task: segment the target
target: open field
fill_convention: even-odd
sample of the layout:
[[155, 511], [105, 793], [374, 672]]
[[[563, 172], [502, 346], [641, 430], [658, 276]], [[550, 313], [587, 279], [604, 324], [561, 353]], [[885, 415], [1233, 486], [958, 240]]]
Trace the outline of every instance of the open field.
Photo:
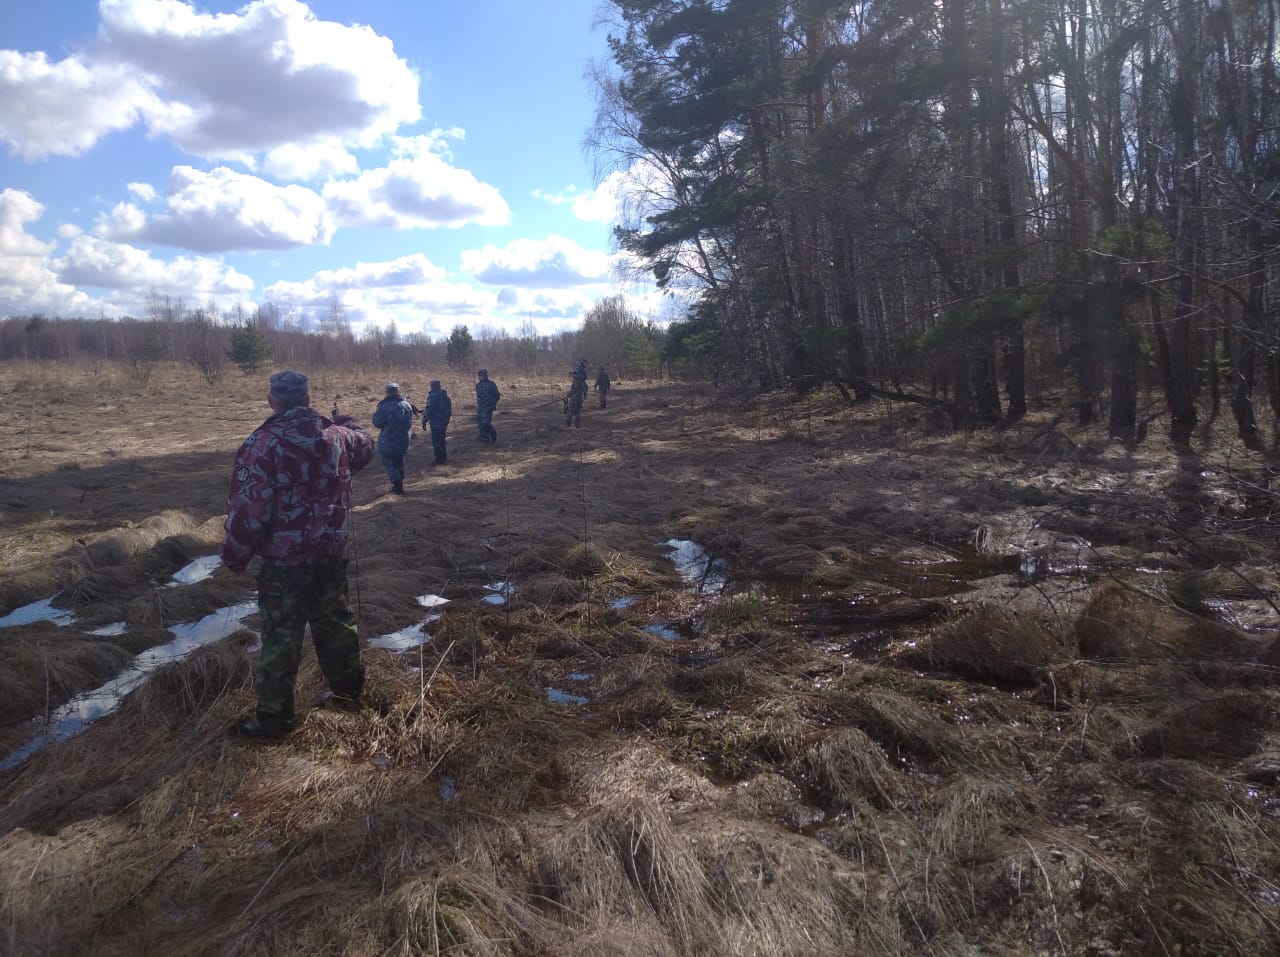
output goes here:
[[[402, 652], [368, 647], [370, 709], [356, 715], [308, 709], [322, 685], [310, 652], [300, 679], [303, 728], [279, 745], [250, 744], [226, 732], [251, 707], [252, 616], [232, 635], [152, 672], [112, 714], [0, 773], [0, 953], [20, 955], [946, 955], [1253, 955], [1280, 952], [1280, 586], [1273, 472], [1211, 423], [1181, 457], [1156, 432], [1136, 451], [1072, 429], [1044, 410], [1014, 429], [979, 434], [945, 430], [917, 409], [771, 397], [752, 401], [674, 383], [617, 383], [605, 411], [589, 400], [580, 430], [565, 430], [557, 401], [567, 383], [495, 375], [502, 391], [496, 448], [476, 443], [470, 382], [436, 370], [313, 374], [316, 407], [340, 403], [365, 423], [389, 378], [421, 405], [430, 376], [442, 377], [455, 402], [448, 466], [436, 468], [420, 431], [407, 458], [406, 498], [392, 498], [377, 460], [357, 478], [352, 585], [366, 642], [429, 621], [430, 641]], [[217, 548], [233, 450], [266, 415], [264, 378], [231, 377], [212, 390], [183, 369], [160, 369], [144, 389], [124, 369], [0, 363], [0, 615], [50, 597], [76, 619], [0, 628], [0, 758], [30, 741], [37, 719], [123, 671], [180, 626], [252, 597], [252, 579], [219, 569], [204, 581], [169, 588], [172, 573]], [[716, 560], [707, 576], [682, 575], [669, 542], [693, 542]], [[428, 611], [416, 599], [434, 593], [450, 603]]]

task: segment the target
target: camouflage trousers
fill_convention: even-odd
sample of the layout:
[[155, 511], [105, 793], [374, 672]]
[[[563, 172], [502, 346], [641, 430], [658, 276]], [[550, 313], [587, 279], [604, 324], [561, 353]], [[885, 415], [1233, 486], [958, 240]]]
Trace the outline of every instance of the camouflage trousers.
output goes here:
[[321, 670], [334, 694], [352, 697], [359, 695], [365, 678], [354, 614], [348, 604], [347, 559], [336, 558], [315, 563], [293, 566], [263, 565], [258, 577], [258, 599], [262, 632], [262, 648], [255, 669], [258, 719], [265, 722], [287, 720], [294, 716], [294, 686], [303, 648], [304, 631], [308, 623]]
[[580, 393], [572, 393], [565, 400], [564, 407], [566, 426], [580, 427], [581, 415], [583, 403], [583, 395]]

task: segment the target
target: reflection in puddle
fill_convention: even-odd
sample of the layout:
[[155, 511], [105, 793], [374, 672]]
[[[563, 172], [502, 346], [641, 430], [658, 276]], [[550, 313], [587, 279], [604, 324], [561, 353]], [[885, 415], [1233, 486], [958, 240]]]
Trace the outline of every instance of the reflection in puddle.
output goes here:
[[402, 652], [426, 644], [431, 640], [431, 636], [424, 631], [425, 627], [434, 620], [438, 620], [439, 616], [432, 616], [419, 623], [389, 634], [373, 638], [367, 642], [370, 647], [380, 648], [398, 652]]
[[629, 608], [636, 603], [637, 598], [633, 596], [627, 596], [614, 599], [608, 603], [611, 609], [618, 610]]
[[53, 711], [44, 727], [24, 745], [0, 762], [0, 771], [11, 769], [48, 745], [74, 736], [94, 721], [115, 711], [129, 693], [142, 684], [151, 672], [162, 666], [179, 660], [198, 648], [226, 637], [241, 629], [243, 620], [258, 611], [257, 602], [245, 602], [221, 609], [195, 622], [174, 626], [169, 629], [175, 636], [174, 641], [145, 650], [137, 655], [128, 669], [98, 688], [77, 696]]
[[432, 608], [442, 606], [449, 603], [450, 600], [434, 594], [426, 594], [417, 596], [416, 600], [419, 605], [426, 608]]
[[199, 557], [174, 573], [168, 587], [194, 584], [206, 580], [212, 576], [221, 563], [219, 555], [210, 555]]
[[589, 700], [587, 697], [570, 693], [554, 688], [547, 687], [546, 692], [547, 700], [551, 703], [565, 705], [586, 705]]
[[489, 595], [482, 599], [485, 603], [493, 605], [504, 605], [515, 595], [515, 584], [507, 581], [503, 581], [485, 585], [485, 589], [494, 593]]
[[125, 621], [119, 621], [100, 627], [89, 632], [89, 634], [99, 637], [117, 637], [125, 634], [127, 625]]
[[568, 676], [570, 681], [588, 681], [593, 677], [593, 673], [575, 672]]
[[442, 800], [447, 801], [456, 794], [456, 787], [454, 779], [448, 776], [445, 776], [441, 785], [440, 792]]
[[689, 622], [679, 622], [655, 621], [645, 626], [645, 631], [667, 641], [678, 641], [691, 639], [697, 636], [697, 629]]
[[30, 624], [40, 621], [50, 621], [61, 627], [74, 623], [76, 619], [74, 612], [70, 610], [53, 608], [51, 598], [21, 607], [0, 618], [0, 627], [10, 627]]
[[728, 569], [724, 562], [713, 558], [698, 544], [688, 540], [671, 539], [662, 544], [674, 550], [671, 557], [676, 566], [677, 572], [694, 593], [707, 594], [716, 594], [724, 591], [728, 583]]

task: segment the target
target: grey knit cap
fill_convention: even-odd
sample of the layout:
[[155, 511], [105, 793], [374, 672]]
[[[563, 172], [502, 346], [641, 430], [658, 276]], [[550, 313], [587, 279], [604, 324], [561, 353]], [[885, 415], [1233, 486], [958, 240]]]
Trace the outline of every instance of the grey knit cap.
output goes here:
[[287, 370], [276, 373], [270, 377], [270, 393], [272, 397], [282, 402], [295, 404], [305, 399], [309, 393], [309, 387], [307, 375], [294, 371]]

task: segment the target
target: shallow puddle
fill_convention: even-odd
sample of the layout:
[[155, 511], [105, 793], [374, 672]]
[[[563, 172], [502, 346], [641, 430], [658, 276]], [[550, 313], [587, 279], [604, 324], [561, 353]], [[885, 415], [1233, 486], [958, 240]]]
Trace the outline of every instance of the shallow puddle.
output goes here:
[[168, 630], [175, 635], [174, 641], [145, 650], [136, 656], [130, 667], [100, 687], [77, 696], [53, 711], [44, 727], [24, 745], [0, 761], [0, 771], [9, 770], [49, 745], [76, 735], [93, 722], [115, 711], [129, 693], [141, 685], [151, 673], [160, 667], [183, 658], [196, 649], [231, 635], [243, 627], [243, 621], [258, 611], [257, 602], [246, 602], [221, 609], [195, 622], [173, 626]]
[[644, 627], [646, 632], [667, 641], [682, 641], [697, 637], [697, 630], [691, 622], [685, 622], [654, 621]]
[[434, 594], [426, 594], [417, 596], [416, 600], [419, 605], [426, 608], [433, 608], [442, 606], [449, 603], [450, 600]]
[[77, 620], [72, 610], [54, 608], [50, 598], [23, 606], [0, 618], [0, 627], [10, 627], [26, 625], [41, 621], [49, 621], [61, 627], [72, 624]]
[[627, 596], [614, 599], [609, 602], [609, 608], [616, 610], [622, 610], [630, 607], [636, 603], [638, 599], [633, 596]]
[[407, 651], [425, 644], [431, 640], [431, 635], [425, 632], [425, 628], [434, 621], [439, 620], [439, 616], [431, 616], [417, 624], [409, 626], [392, 633], [373, 638], [368, 641], [368, 646], [399, 652]]
[[724, 561], [714, 558], [698, 544], [690, 540], [671, 539], [661, 544], [673, 550], [671, 558], [675, 564], [677, 572], [692, 592], [696, 594], [718, 594], [724, 591], [728, 584], [728, 566]]
[[505, 581], [484, 585], [486, 590], [493, 593], [486, 596], [481, 600], [486, 604], [502, 606], [508, 603], [514, 596], [516, 589], [514, 583]]
[[193, 584], [204, 581], [210, 578], [222, 563], [218, 555], [201, 556], [174, 573], [168, 586], [173, 587]]
[[111, 623], [89, 632], [89, 634], [98, 637], [117, 637], [126, 634], [127, 623], [123, 621]]
[[547, 699], [550, 703], [568, 706], [573, 705], [579, 706], [587, 704], [589, 700], [587, 697], [563, 691], [559, 689], [549, 687], [545, 689]]

